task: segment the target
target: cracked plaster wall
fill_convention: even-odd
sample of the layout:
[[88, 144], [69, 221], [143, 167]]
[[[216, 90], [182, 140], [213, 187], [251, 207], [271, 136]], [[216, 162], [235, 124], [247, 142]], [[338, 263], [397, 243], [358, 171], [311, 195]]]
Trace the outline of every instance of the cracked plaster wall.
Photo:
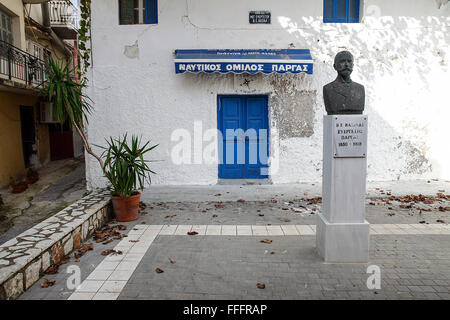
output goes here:
[[[279, 152], [278, 169], [270, 175], [274, 183], [317, 181], [321, 180], [322, 156], [322, 117], [324, 113], [322, 86], [334, 79], [336, 74], [332, 67], [334, 56], [340, 50], [350, 50], [356, 58], [353, 79], [366, 86], [366, 113], [369, 117], [368, 180], [450, 178], [448, 142], [449, 133], [448, 80], [450, 5], [445, 5], [438, 9], [437, 3], [429, 0], [416, 0], [413, 7], [409, 1], [363, 0], [361, 24], [323, 24], [322, 19], [322, 1], [311, 0], [297, 1], [224, 1], [213, 0], [159, 1], [159, 25], [119, 25], [117, 1], [97, 0], [92, 5], [93, 67], [90, 71], [90, 87], [87, 92], [96, 104], [89, 122], [88, 132], [91, 143], [102, 144], [105, 137], [118, 135], [126, 132], [138, 134], [160, 144], [150, 158], [161, 161], [152, 164], [156, 173], [152, 181], [157, 184], [215, 184], [217, 180], [217, 164], [194, 164], [174, 165], [171, 159], [171, 150], [175, 143], [170, 140], [172, 131], [183, 128], [194, 134], [194, 121], [202, 121], [203, 131], [217, 127], [217, 94], [268, 94], [271, 137], [270, 150]], [[292, 75], [174, 74], [173, 51], [179, 48], [310, 48], [314, 63], [314, 75]], [[271, 10], [272, 25], [248, 25], [248, 10]], [[101, 171], [93, 158], [88, 157], [87, 174], [90, 187], [102, 186]], [[191, 158], [196, 158], [194, 147]]]

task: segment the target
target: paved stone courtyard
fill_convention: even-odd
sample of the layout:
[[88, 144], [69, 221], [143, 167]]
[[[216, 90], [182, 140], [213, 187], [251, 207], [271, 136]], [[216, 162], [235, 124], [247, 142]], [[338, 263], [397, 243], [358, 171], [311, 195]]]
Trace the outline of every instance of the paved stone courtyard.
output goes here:
[[[372, 236], [371, 261], [367, 264], [324, 264], [315, 252], [315, 236], [302, 236], [270, 237], [272, 244], [259, 243], [267, 237], [225, 236], [218, 237], [210, 236], [188, 237], [158, 236], [119, 295], [118, 299], [319, 299], [329, 298], [350, 299], [390, 299], [411, 298], [449, 299], [450, 281], [450, 236], [400, 236]], [[367, 266], [372, 264], [380, 266], [382, 279], [381, 290], [369, 290], [366, 285], [367, 277]], [[262, 290], [256, 287], [256, 283], [264, 283], [266, 287]], [[160, 267], [165, 273], [158, 274], [154, 270]], [[170, 260], [176, 261], [173, 265]]]
[[[73, 256], [67, 264], [62, 265], [58, 274], [43, 276], [49, 280], [55, 280], [55, 286], [41, 289], [42, 278], [19, 298], [22, 299], [215, 299], [450, 299], [450, 239], [449, 212], [438, 210], [450, 204], [444, 200], [429, 204], [417, 203], [414, 208], [403, 208], [399, 201], [383, 202], [380, 194], [367, 199], [366, 216], [371, 225], [370, 262], [365, 264], [325, 264], [315, 251], [315, 218], [322, 205], [314, 200], [314, 192], [299, 193], [295, 196], [266, 195], [256, 200], [246, 189], [240, 195], [212, 191], [198, 202], [189, 202], [174, 194], [174, 202], [159, 194], [153, 194], [154, 201], [150, 201], [147, 193], [143, 198], [147, 206], [137, 221], [126, 223], [128, 237], [104, 245], [91, 240], [95, 247], [76, 262]], [[366, 268], [371, 265], [379, 266], [381, 271], [381, 289], [368, 289], [366, 283], [369, 275]], [[82, 284], [76, 289], [68, 287], [74, 273], [66, 273], [66, 268], [73, 265], [80, 267]], [[121, 255], [100, 255], [103, 250], [112, 249], [123, 251]], [[265, 283], [265, 289], [257, 289], [257, 283]], [[197, 231], [197, 235], [186, 235], [190, 231]], [[266, 239], [273, 241], [269, 243], [259, 242]], [[163, 272], [156, 272], [159, 267]]]

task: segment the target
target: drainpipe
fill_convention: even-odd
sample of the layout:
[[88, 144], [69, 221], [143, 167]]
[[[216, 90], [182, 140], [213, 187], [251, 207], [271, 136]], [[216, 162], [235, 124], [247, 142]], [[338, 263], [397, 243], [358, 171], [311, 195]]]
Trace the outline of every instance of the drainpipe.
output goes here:
[[60, 50], [68, 57], [72, 57], [72, 53], [67, 47], [64, 43], [54, 32], [51, 28], [50, 17], [48, 1], [43, 3], [41, 3], [41, 8], [43, 21], [43, 25], [46, 30], [50, 35], [53, 41]]

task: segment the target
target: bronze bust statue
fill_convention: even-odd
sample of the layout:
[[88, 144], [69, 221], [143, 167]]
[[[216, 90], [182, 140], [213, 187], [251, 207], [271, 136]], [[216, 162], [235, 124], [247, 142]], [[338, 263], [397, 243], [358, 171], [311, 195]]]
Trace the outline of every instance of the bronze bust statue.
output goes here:
[[341, 51], [336, 56], [333, 65], [338, 74], [336, 80], [328, 84], [323, 87], [323, 92], [325, 107], [328, 115], [343, 114], [362, 114], [365, 106], [365, 91], [364, 86], [351, 80], [350, 75], [353, 70], [353, 61], [354, 63], [353, 55], [347, 51]]

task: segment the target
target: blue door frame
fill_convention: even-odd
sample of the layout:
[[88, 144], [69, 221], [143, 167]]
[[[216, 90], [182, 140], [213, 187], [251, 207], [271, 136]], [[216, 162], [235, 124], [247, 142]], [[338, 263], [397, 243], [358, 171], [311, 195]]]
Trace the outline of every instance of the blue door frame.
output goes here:
[[269, 137], [268, 116], [268, 97], [265, 95], [218, 95], [217, 102], [218, 130], [223, 134], [219, 136], [219, 178], [224, 179], [259, 179], [268, 178]]

